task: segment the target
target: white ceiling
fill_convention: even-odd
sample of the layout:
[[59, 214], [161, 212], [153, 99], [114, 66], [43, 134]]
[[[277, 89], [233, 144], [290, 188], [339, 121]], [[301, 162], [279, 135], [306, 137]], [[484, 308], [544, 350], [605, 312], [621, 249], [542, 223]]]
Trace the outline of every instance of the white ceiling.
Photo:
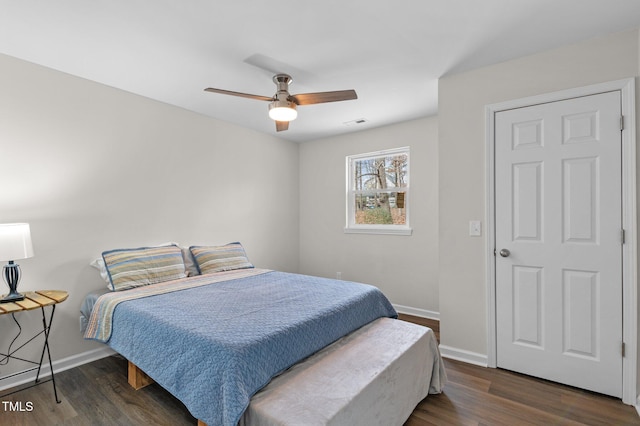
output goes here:
[[[305, 141], [437, 114], [437, 79], [445, 74], [467, 70], [594, 37], [640, 26], [640, 0], [213, 0], [0, 0], [0, 52], [45, 66], [269, 134], [276, 134], [274, 122], [269, 119], [267, 102], [203, 92], [205, 86], [267, 96], [275, 94], [272, 74], [284, 71], [292, 76], [291, 94], [355, 88], [358, 100], [300, 107], [298, 118], [276, 136], [295, 141]], [[364, 118], [367, 122], [351, 127], [343, 123]]]

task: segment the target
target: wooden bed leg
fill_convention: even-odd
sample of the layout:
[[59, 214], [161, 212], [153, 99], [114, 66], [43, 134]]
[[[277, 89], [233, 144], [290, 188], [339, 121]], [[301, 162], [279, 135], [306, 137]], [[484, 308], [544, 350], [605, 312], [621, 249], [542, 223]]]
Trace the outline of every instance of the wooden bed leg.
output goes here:
[[128, 361], [128, 383], [136, 390], [138, 390], [155, 382], [152, 378], [151, 378], [134, 364], [130, 361]]
[[197, 426], [206, 426], [208, 425], [204, 422], [198, 419], [198, 421]]

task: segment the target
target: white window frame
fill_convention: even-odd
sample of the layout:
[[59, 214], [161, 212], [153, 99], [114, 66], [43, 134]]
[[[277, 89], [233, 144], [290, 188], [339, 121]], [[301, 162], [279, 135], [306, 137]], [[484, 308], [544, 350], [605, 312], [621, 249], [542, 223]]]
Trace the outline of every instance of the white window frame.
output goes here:
[[[350, 155], [346, 157], [346, 225], [344, 229], [344, 233], [377, 234], [402, 235], [411, 235], [412, 231], [410, 224], [410, 205], [411, 201], [410, 190], [410, 146], [390, 149], [355, 155]], [[384, 191], [397, 192], [400, 190], [405, 193], [405, 225], [385, 224], [355, 224], [355, 195], [366, 191], [356, 191], [354, 187], [354, 165], [356, 161], [370, 158], [391, 156], [400, 154], [407, 154], [407, 166], [406, 187], [398, 188], [388, 188]]]

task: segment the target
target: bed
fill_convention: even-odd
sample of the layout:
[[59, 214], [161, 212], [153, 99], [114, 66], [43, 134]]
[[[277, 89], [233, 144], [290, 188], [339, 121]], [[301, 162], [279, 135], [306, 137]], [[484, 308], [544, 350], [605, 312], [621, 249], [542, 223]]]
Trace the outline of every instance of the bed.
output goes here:
[[[108, 292], [88, 295], [82, 307], [86, 338], [104, 342], [180, 400], [202, 424], [215, 425], [265, 426], [270, 424], [299, 424], [301, 412], [313, 416], [304, 424], [358, 424], [345, 419], [361, 418], [380, 397], [398, 393], [388, 384], [413, 380], [415, 385], [407, 386], [409, 395], [400, 399], [411, 407], [383, 409], [379, 415], [392, 415], [400, 425], [419, 401], [429, 393], [440, 392], [446, 380], [433, 333], [428, 329], [396, 320], [397, 313], [385, 296], [375, 286], [254, 268], [244, 259], [231, 261], [239, 268], [207, 270], [205, 264], [209, 257], [200, 260], [197, 276], [168, 272], [170, 279], [149, 283], [147, 271], [140, 277], [140, 265], [131, 266], [129, 256], [119, 258], [114, 264], [125, 263], [126, 275], [143, 284]], [[341, 378], [353, 384], [344, 398], [329, 397], [320, 413], [314, 413], [309, 407], [318, 403], [314, 395], [334, 395], [350, 387], [339, 384]], [[354, 365], [369, 365], [363, 375], [354, 374]], [[116, 285], [120, 272], [112, 268], [112, 286]], [[297, 400], [297, 413], [287, 401], [287, 395]], [[164, 259], [158, 268], [165, 272], [171, 270]], [[342, 401], [329, 408], [331, 400]], [[293, 415], [293, 423], [282, 420]], [[398, 406], [396, 399], [388, 403]], [[109, 263], [108, 251], [104, 262]]]

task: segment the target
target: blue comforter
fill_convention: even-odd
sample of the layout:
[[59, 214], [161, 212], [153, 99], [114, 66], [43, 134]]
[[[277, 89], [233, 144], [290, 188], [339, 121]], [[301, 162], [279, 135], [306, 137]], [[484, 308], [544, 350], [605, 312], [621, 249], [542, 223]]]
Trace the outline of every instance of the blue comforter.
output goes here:
[[308, 276], [271, 271], [260, 275], [124, 302], [118, 305], [113, 314], [113, 330], [109, 345], [144, 371], [158, 383], [184, 403], [193, 416], [210, 425], [236, 425], [254, 393], [266, 385], [274, 376], [343, 336], [380, 317], [397, 317], [396, 312], [384, 295], [374, 286]]

